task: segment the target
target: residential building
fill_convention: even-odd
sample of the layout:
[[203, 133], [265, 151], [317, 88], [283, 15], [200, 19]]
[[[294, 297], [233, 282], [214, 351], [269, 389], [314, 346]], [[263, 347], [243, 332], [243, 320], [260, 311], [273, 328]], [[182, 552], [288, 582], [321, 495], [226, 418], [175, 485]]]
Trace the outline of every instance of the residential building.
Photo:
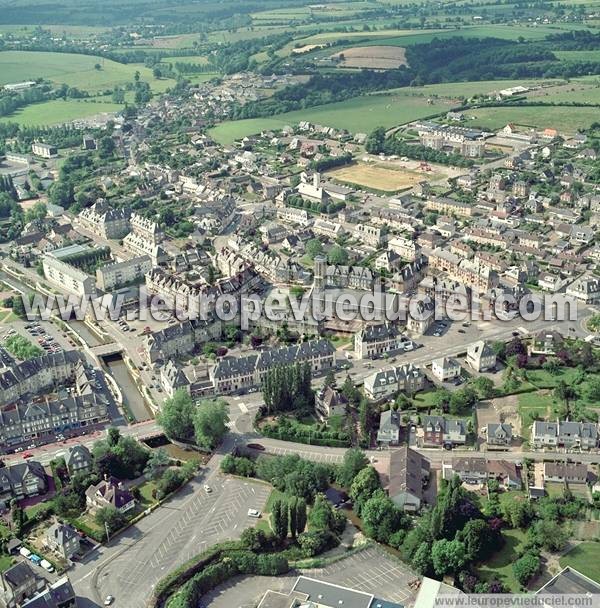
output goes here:
[[20, 499], [43, 494], [47, 491], [48, 487], [46, 474], [43, 467], [38, 461], [28, 460], [27, 461], [10, 465], [0, 469], [0, 496], [3, 500], [9, 497]]
[[426, 447], [440, 447], [444, 445], [452, 446], [455, 445], [462, 445], [466, 443], [466, 429], [464, 421], [460, 420], [448, 420], [440, 416], [422, 416], [423, 444]]
[[143, 282], [145, 276], [153, 268], [153, 263], [148, 255], [142, 255], [131, 259], [104, 265], [96, 270], [96, 286], [103, 291], [110, 291], [120, 287], [137, 283]]
[[90, 486], [86, 491], [86, 504], [88, 509], [93, 512], [108, 506], [112, 506], [122, 513], [126, 513], [135, 507], [135, 499], [129, 490], [125, 488], [121, 481], [114, 478], [109, 478], [100, 481], [98, 484]]
[[387, 486], [387, 492], [392, 501], [399, 507], [408, 512], [417, 512], [421, 507], [424, 500], [424, 489], [429, 481], [430, 469], [430, 463], [426, 458], [410, 448], [405, 446], [391, 453], [389, 465], [389, 482]]
[[32, 153], [37, 156], [48, 159], [56, 157], [58, 154], [58, 149], [56, 146], [48, 144], [41, 142], [32, 142]]
[[467, 349], [467, 354], [466, 361], [471, 368], [477, 372], [483, 372], [495, 369], [496, 363], [496, 355], [490, 343], [486, 341], [480, 340], [470, 345]]
[[398, 445], [400, 437], [400, 429], [401, 423], [400, 414], [397, 410], [389, 409], [380, 413], [379, 427], [377, 435], [377, 442], [388, 447]]
[[94, 370], [80, 359], [81, 355], [74, 350], [41, 357], [20, 363], [0, 372], [0, 385], [5, 378], [6, 383], [0, 393], [4, 397], [0, 402], [4, 404], [0, 409], [0, 439], [5, 445], [13, 446], [24, 442], [46, 437], [53, 437], [58, 433], [102, 422], [108, 419], [108, 408], [113, 399], [102, 370]]
[[354, 237], [367, 246], [377, 249], [381, 247], [385, 242], [387, 234], [384, 228], [370, 225], [368, 224], [357, 224], [354, 230]]
[[588, 305], [600, 304], [600, 280], [596, 277], [586, 276], [582, 276], [569, 285], [566, 290], [566, 296], [575, 298], [581, 302]]
[[46, 543], [49, 548], [54, 551], [64, 559], [69, 560], [80, 551], [80, 538], [78, 532], [71, 525], [56, 522], [48, 528], [46, 532]]
[[569, 484], [587, 484], [588, 472], [587, 465], [583, 464], [556, 462], [544, 462], [543, 476], [544, 482], [555, 482]]
[[258, 354], [254, 354], [242, 357], [226, 357], [220, 360], [210, 371], [210, 378], [213, 383], [216, 394], [226, 394], [260, 386], [267, 373], [276, 366], [282, 366], [308, 363], [313, 375], [329, 371], [335, 367], [335, 348], [328, 340], [320, 339], [275, 349], [262, 351]]
[[91, 472], [93, 467], [93, 458], [89, 449], [83, 445], [80, 444], [67, 447], [64, 457], [65, 463], [70, 476], [73, 476], [79, 474], [87, 474]]
[[488, 446], [494, 446], [507, 447], [511, 445], [513, 436], [512, 424], [500, 423], [488, 423], [486, 426], [486, 434]]
[[470, 457], [462, 457], [452, 459], [452, 474], [457, 476], [464, 482], [470, 484], [482, 484], [486, 482], [488, 477], [488, 473], [486, 461], [484, 458]]
[[315, 409], [318, 416], [321, 420], [326, 420], [334, 416], [345, 416], [347, 412], [348, 402], [347, 398], [339, 391], [333, 387], [327, 386], [317, 392], [315, 398]]
[[390, 323], [375, 324], [368, 325], [355, 335], [354, 342], [354, 352], [357, 359], [368, 359], [379, 358], [387, 353], [392, 353], [401, 349], [404, 339], [397, 326]]
[[563, 344], [564, 340], [563, 336], [559, 332], [551, 330], [542, 330], [534, 336], [533, 342], [530, 348], [531, 354], [554, 355], [559, 351]]
[[441, 357], [432, 361], [432, 373], [440, 382], [447, 382], [459, 377], [461, 373], [461, 367], [457, 360], [452, 357]]
[[520, 469], [515, 463], [504, 460], [489, 460], [487, 463], [488, 475], [488, 479], [494, 479], [498, 481], [500, 485], [500, 487], [508, 491], [513, 490], [520, 490], [522, 487], [522, 481]]
[[50, 584], [44, 589], [22, 604], [22, 608], [76, 608], [77, 604], [77, 598], [68, 577], [65, 576]]
[[314, 284], [315, 288], [320, 290], [328, 287], [358, 289], [361, 290], [372, 290], [375, 281], [372, 271], [367, 267], [357, 266], [327, 265], [327, 257], [318, 255], [314, 260]]
[[307, 210], [290, 207], [281, 207], [277, 209], [277, 217], [281, 222], [296, 224], [305, 227], [312, 223], [312, 219]]
[[128, 234], [131, 228], [130, 219], [131, 212], [126, 208], [113, 208], [103, 199], [99, 199], [96, 203], [82, 210], [77, 217], [77, 221], [81, 227], [90, 232], [106, 239], [121, 239]]
[[403, 392], [411, 395], [423, 389], [425, 385], [425, 376], [420, 368], [410, 363], [394, 367], [390, 369], [377, 371], [365, 378], [364, 383], [364, 391], [366, 396], [371, 400], [378, 401], [395, 395], [399, 392]]
[[49, 282], [62, 289], [72, 294], [79, 296], [92, 296], [96, 294], [96, 286], [93, 278], [85, 272], [61, 260], [56, 257], [56, 252], [51, 252], [44, 255], [42, 259], [42, 265], [45, 277]]
[[0, 574], [0, 605], [4, 608], [17, 608], [22, 606], [28, 599], [33, 597], [45, 587], [45, 579], [37, 575], [27, 561], [22, 561], [10, 567]]
[[536, 448], [546, 448], [563, 447], [569, 449], [577, 449], [586, 450], [595, 449], [598, 445], [598, 441], [599, 433], [597, 424], [589, 422], [576, 422], [562, 421], [552, 422], [534, 421], [531, 437], [532, 446]]

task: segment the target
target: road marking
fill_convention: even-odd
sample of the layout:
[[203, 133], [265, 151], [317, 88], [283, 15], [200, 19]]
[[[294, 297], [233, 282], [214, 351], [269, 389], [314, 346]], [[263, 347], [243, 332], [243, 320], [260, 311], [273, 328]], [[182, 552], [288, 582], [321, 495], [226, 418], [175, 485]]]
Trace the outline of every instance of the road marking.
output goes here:
[[248, 409], [244, 402], [241, 402], [237, 404], [242, 413], [248, 413], [249, 410]]

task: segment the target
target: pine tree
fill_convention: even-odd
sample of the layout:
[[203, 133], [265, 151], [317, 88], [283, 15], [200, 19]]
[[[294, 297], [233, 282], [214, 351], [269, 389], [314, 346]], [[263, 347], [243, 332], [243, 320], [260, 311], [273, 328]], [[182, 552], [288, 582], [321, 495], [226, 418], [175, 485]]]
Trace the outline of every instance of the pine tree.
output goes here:
[[307, 518], [307, 507], [306, 503], [304, 499], [299, 497], [296, 503], [296, 529], [299, 534], [303, 532], [306, 526]]
[[296, 538], [298, 532], [297, 525], [297, 507], [298, 497], [292, 496], [288, 502], [289, 520], [289, 525], [290, 531], [292, 538]]

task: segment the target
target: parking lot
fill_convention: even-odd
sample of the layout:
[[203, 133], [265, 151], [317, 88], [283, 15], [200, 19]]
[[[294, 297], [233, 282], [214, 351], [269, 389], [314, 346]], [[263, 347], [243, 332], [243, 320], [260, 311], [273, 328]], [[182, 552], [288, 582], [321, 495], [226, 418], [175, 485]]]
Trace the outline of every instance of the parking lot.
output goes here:
[[143, 536], [133, 534], [129, 539], [125, 534], [119, 544], [122, 548], [98, 570], [96, 588], [99, 599], [113, 594], [119, 606], [134, 608], [145, 606], [153, 585], [168, 572], [219, 541], [238, 537], [245, 528], [255, 526], [259, 520], [248, 516], [248, 508], [262, 511], [270, 492], [270, 487], [263, 484], [216, 475], [209, 483], [212, 492], [197, 487], [194, 495], [183, 502], [168, 503], [157, 512], [144, 520]]
[[[317, 579], [372, 594], [378, 599], [405, 605], [413, 603], [416, 593], [408, 587], [409, 582], [420, 578], [409, 570], [407, 566], [388, 554], [383, 549], [371, 547], [323, 568], [304, 570], [301, 574]], [[268, 589], [286, 594], [291, 590], [297, 577], [288, 575], [283, 577], [249, 577], [237, 578], [204, 597], [200, 603], [200, 608], [254, 608]]]

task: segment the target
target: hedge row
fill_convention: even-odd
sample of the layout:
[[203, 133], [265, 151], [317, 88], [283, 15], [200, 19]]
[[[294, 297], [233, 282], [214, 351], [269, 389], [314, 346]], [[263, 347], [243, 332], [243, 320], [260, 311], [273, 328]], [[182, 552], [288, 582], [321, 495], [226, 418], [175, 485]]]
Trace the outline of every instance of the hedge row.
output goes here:
[[260, 429], [260, 433], [266, 437], [286, 441], [294, 442], [304, 444], [320, 446], [337, 447], [350, 447], [351, 443], [350, 439], [318, 438], [311, 435], [298, 435], [294, 433], [287, 433], [280, 431], [282, 430], [275, 431], [265, 426]]

